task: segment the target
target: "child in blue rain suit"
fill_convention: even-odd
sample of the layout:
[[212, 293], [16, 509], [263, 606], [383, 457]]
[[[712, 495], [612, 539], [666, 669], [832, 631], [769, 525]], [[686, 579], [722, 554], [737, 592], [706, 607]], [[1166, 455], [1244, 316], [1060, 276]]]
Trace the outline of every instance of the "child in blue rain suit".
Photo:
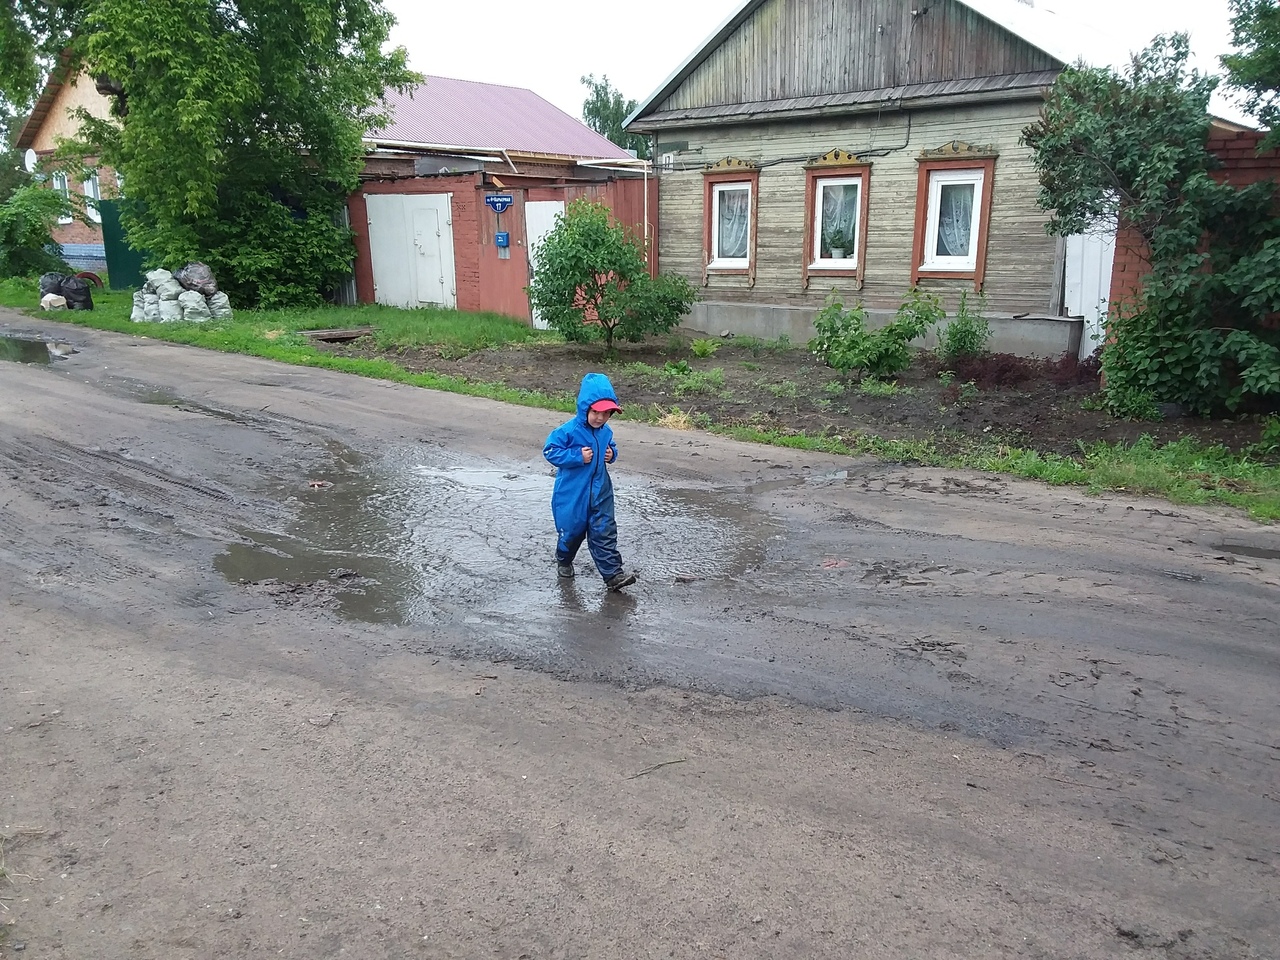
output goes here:
[[636, 581], [636, 575], [624, 571], [618, 546], [613, 489], [607, 466], [617, 459], [617, 449], [608, 420], [620, 407], [612, 384], [604, 374], [590, 373], [583, 378], [577, 400], [577, 416], [549, 434], [544, 447], [544, 456], [556, 469], [552, 500], [552, 511], [559, 537], [555, 553], [558, 575], [563, 578], [574, 577], [573, 560], [585, 538], [597, 569], [609, 590], [615, 591]]

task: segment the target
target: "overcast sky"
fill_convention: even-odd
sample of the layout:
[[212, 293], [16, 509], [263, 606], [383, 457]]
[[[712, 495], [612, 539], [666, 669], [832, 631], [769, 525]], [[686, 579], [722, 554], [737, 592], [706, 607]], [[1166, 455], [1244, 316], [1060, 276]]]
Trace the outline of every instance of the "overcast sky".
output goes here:
[[[647, 0], [629, 3], [567, 0], [473, 0], [469, 2], [423, 2], [419, 0], [384, 0], [400, 22], [392, 38], [409, 50], [412, 67], [422, 73], [527, 87], [577, 118], [585, 93], [578, 79], [585, 74], [606, 75], [627, 97], [642, 101], [739, 6], [740, 0]], [[1229, 48], [1228, 0], [1035, 0], [1036, 6], [1052, 9], [1057, 16], [1082, 22], [1099, 39], [1095, 57], [1116, 60], [1115, 49], [1139, 49], [1158, 33], [1189, 31], [1198, 67], [1217, 72], [1217, 58]], [[1239, 118], [1226, 99], [1219, 96], [1214, 112]]]

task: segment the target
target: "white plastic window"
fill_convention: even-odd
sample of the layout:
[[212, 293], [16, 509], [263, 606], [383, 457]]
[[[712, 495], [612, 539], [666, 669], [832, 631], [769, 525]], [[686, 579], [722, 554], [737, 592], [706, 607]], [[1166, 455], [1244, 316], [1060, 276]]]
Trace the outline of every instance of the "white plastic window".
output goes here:
[[90, 221], [94, 223], [101, 223], [102, 219], [99, 204], [101, 197], [101, 188], [98, 174], [95, 170], [84, 182], [83, 189], [86, 200], [86, 213]]
[[714, 184], [712, 196], [712, 259], [709, 267], [713, 269], [745, 269], [749, 267], [751, 226], [751, 184], [747, 182]]
[[821, 179], [816, 182], [814, 210], [813, 237], [814, 260], [810, 267], [821, 269], [855, 269], [861, 243], [861, 204], [863, 184], [862, 176]]
[[978, 242], [985, 175], [984, 170], [970, 169], [950, 171], [942, 170], [930, 172], [927, 222], [922, 267], [927, 270], [966, 272], [976, 270]]
[[[64, 198], [69, 198], [69, 183], [67, 175], [61, 172], [54, 172], [51, 176], [51, 185], [52, 189], [62, 194]], [[61, 224], [68, 224], [72, 222], [73, 218], [69, 215], [64, 215], [59, 217], [58, 222]]]

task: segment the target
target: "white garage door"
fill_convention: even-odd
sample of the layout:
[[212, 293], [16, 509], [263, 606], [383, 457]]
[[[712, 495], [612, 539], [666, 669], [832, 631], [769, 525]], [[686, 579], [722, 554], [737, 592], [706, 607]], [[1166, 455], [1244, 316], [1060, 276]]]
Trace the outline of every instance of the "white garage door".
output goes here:
[[376, 302], [406, 308], [431, 306], [456, 307], [456, 285], [451, 210], [451, 194], [425, 195], [366, 195], [370, 246]]

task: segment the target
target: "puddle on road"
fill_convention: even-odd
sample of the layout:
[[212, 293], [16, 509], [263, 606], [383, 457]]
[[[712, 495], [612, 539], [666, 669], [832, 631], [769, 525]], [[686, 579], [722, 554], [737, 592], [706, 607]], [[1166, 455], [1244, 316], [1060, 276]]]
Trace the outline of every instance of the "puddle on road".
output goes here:
[[0, 360], [31, 364], [50, 364], [51, 356], [45, 341], [13, 336], [0, 336]]
[[[332, 604], [348, 619], [387, 624], [473, 623], [518, 625], [532, 647], [539, 643], [537, 622], [564, 622], [582, 612], [628, 615], [628, 600], [604, 592], [584, 544], [576, 565], [578, 577], [570, 583], [558, 583], [552, 559], [555, 537], [549, 506], [553, 478], [549, 472], [478, 467], [460, 463], [425, 462], [430, 455], [419, 448], [390, 452], [375, 462], [364, 462], [348, 450], [320, 478], [333, 486], [294, 490], [296, 517], [283, 532], [243, 531], [245, 542], [230, 544], [214, 563], [226, 580], [310, 585], [318, 601]], [[772, 532], [734, 501], [709, 492], [657, 489], [614, 478], [621, 547], [628, 568], [639, 568], [642, 580], [736, 576], [764, 561], [766, 542]]]
[[769, 492], [775, 490], [801, 486], [820, 486], [846, 482], [850, 479], [848, 470], [842, 470], [829, 473], [810, 476], [791, 477], [762, 481], [748, 485], [742, 488], [745, 493], [754, 494]]
[[1280, 549], [1274, 549], [1242, 544], [1224, 544], [1213, 545], [1212, 549], [1238, 555], [1261, 559], [1280, 559]]

